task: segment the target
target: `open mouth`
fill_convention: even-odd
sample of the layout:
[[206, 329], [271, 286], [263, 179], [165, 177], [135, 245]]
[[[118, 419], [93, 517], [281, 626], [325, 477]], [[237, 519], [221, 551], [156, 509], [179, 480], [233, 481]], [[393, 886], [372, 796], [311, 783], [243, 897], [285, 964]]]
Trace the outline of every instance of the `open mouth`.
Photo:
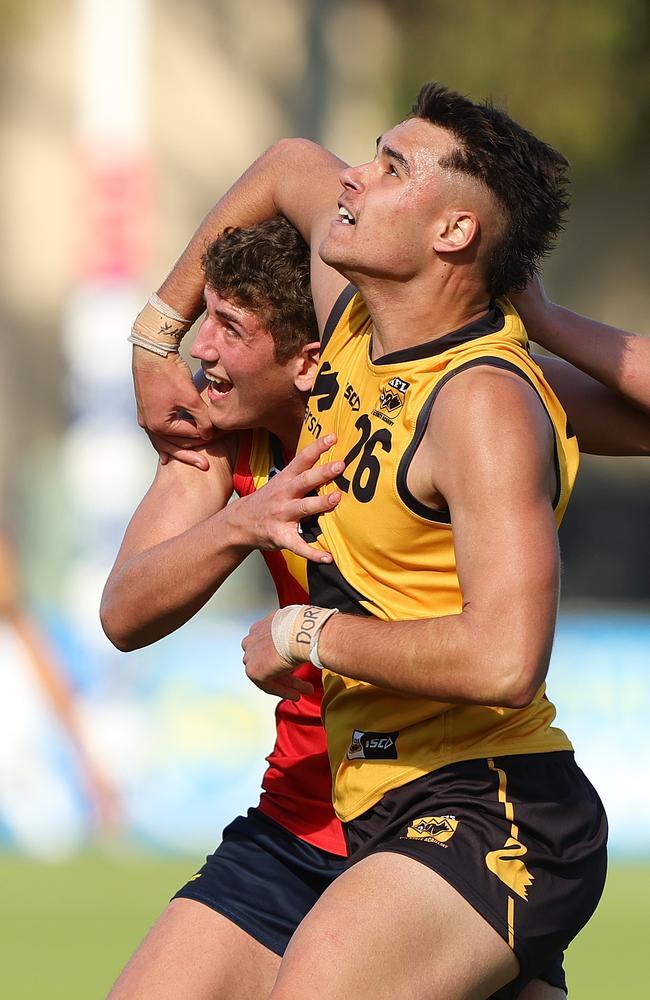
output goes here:
[[233, 384], [226, 380], [220, 379], [205, 373], [205, 376], [208, 383], [208, 395], [214, 398], [223, 396], [229, 393], [233, 389]]
[[338, 213], [339, 217], [339, 222], [345, 225], [355, 225], [356, 221], [354, 217], [350, 211], [346, 208], [340, 205]]

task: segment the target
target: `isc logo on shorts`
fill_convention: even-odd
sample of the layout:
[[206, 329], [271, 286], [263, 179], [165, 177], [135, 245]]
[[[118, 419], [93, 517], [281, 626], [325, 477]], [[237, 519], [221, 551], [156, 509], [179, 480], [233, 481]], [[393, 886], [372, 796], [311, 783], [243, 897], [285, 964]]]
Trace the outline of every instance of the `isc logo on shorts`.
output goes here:
[[444, 816], [429, 816], [415, 819], [408, 827], [405, 835], [401, 835], [400, 839], [414, 839], [437, 843], [443, 846], [452, 838], [458, 826], [459, 821], [453, 816], [448, 815]]
[[385, 733], [354, 730], [351, 742], [347, 752], [347, 759], [354, 759], [398, 759], [396, 744], [400, 731]]

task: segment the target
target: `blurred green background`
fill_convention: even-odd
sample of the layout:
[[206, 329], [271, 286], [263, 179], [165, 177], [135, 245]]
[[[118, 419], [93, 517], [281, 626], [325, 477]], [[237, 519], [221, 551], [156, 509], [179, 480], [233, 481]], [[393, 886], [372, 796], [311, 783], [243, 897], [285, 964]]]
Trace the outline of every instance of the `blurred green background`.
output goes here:
[[[192, 861], [156, 859], [149, 855], [127, 858], [85, 855], [56, 866], [37, 865], [18, 858], [0, 858], [0, 883], [3, 887], [3, 905], [0, 918], [0, 932], [5, 956], [1, 978], [3, 995], [14, 1000], [35, 1000], [38, 996], [54, 1000], [101, 1000], [122, 966], [171, 895], [194, 870]], [[571, 1000], [610, 1000], [614, 998], [641, 1000], [647, 996], [647, 932], [650, 921], [650, 865], [618, 864], [610, 870], [604, 896], [594, 917], [571, 946], [565, 962]]]

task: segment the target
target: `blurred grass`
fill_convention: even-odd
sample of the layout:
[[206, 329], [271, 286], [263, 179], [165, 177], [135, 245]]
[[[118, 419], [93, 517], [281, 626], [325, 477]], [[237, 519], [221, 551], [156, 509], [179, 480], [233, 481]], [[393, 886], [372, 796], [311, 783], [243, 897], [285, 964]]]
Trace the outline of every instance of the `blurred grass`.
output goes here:
[[571, 945], [565, 961], [570, 1000], [610, 1000], [615, 997], [630, 1000], [644, 1000], [648, 995], [647, 971], [648, 929], [650, 925], [650, 864], [619, 863], [610, 866], [604, 895], [592, 919]]
[[[10, 1000], [102, 1000], [118, 972], [174, 891], [192, 874], [199, 859], [188, 860], [86, 855], [58, 864], [41, 864], [9, 855], [0, 856], [0, 936], [3, 958], [0, 968], [0, 994]], [[613, 997], [640, 1000], [646, 996], [647, 935], [650, 924], [650, 864], [617, 864], [611, 868], [605, 895], [597, 913], [572, 946], [566, 960], [571, 1000], [604, 1000]]]
[[190, 860], [83, 855], [58, 864], [43, 864], [11, 856], [0, 856], [0, 937], [3, 959], [0, 968], [0, 996], [9, 1000], [102, 1000], [129, 956], [171, 896], [197, 868], [196, 859]]

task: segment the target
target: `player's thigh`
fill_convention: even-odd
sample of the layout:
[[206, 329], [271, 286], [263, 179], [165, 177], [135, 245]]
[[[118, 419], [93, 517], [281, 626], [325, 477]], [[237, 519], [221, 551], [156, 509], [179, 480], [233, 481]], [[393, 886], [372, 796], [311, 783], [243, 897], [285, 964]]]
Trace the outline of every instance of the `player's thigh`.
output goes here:
[[279, 957], [221, 914], [197, 901], [186, 899], [174, 899], [148, 933], [122, 972], [109, 994], [109, 1000], [191, 1000], [213, 1000], [226, 997], [230, 1000], [262, 1000], [270, 994], [280, 961]]
[[516, 977], [519, 970], [517, 959], [504, 940], [438, 873], [416, 861], [395, 853], [379, 852], [355, 864], [328, 889], [297, 930], [286, 953], [272, 994], [273, 1000], [292, 1000], [316, 994], [320, 1000], [365, 1000], [462, 1000], [482, 1000]]

